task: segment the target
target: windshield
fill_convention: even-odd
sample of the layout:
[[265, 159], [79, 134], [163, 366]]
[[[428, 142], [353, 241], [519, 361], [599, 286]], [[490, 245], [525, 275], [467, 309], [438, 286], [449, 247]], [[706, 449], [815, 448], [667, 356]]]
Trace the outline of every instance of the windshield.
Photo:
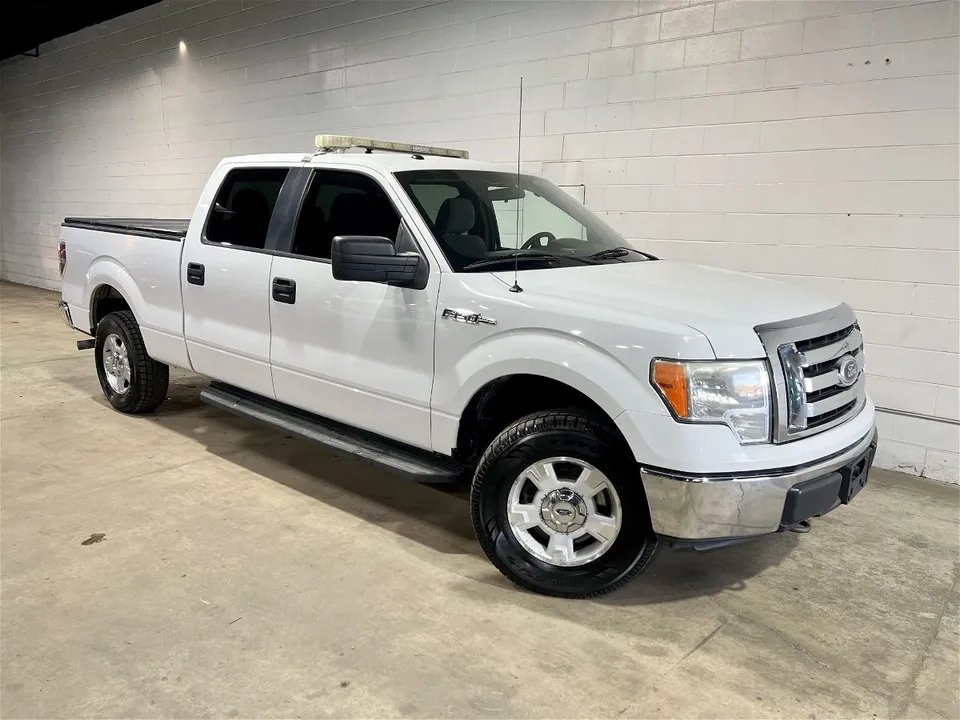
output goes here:
[[398, 179], [433, 232], [440, 247], [456, 272], [488, 271], [500, 269], [500, 265], [511, 267], [516, 262], [524, 267], [559, 267], [588, 264], [643, 261], [652, 257], [632, 249], [620, 235], [558, 187], [540, 177], [492, 171], [450, 170], [424, 170], [395, 173]]

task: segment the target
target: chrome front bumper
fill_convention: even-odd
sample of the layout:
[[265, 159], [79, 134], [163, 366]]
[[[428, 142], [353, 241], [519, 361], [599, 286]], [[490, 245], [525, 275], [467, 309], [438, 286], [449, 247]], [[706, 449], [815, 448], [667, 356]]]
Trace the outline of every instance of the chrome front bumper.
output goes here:
[[58, 305], [62, 318], [64, 322], [68, 327], [72, 329], [76, 329], [73, 323], [70, 309], [68, 303], [59, 300]]
[[872, 430], [856, 443], [840, 453], [805, 466], [749, 475], [699, 476], [641, 467], [641, 475], [649, 506], [654, 531], [659, 535], [674, 539], [704, 541], [747, 537], [775, 532], [780, 529], [788, 494], [794, 486], [835, 473], [860, 458], [876, 441], [876, 430]]

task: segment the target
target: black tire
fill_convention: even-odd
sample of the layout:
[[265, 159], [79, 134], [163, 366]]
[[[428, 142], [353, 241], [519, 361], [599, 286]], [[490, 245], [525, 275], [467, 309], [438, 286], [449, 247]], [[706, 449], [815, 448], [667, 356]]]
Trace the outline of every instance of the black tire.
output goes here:
[[[520, 419], [501, 432], [483, 454], [475, 474], [470, 493], [470, 505], [475, 532], [484, 551], [501, 573], [521, 587], [545, 595], [572, 598], [596, 597], [620, 588], [642, 573], [650, 564], [659, 545], [651, 526], [648, 507], [635, 460], [619, 434], [609, 423], [586, 414], [561, 410], [539, 412]], [[514, 480], [533, 463], [557, 455], [584, 460], [603, 472], [615, 487], [623, 513], [620, 531], [610, 548], [594, 561], [575, 567], [559, 567], [542, 561], [522, 547], [508, 523], [507, 514], [508, 495]]]
[[[105, 396], [112, 406], [120, 412], [131, 414], [150, 413], [165, 400], [169, 383], [169, 366], [153, 359], [147, 353], [139, 327], [132, 312], [124, 310], [108, 314], [98, 324], [96, 336], [95, 357], [98, 378]], [[126, 347], [130, 370], [129, 387], [122, 393], [115, 392], [109, 384], [104, 366], [104, 343], [111, 334], [118, 335]]]

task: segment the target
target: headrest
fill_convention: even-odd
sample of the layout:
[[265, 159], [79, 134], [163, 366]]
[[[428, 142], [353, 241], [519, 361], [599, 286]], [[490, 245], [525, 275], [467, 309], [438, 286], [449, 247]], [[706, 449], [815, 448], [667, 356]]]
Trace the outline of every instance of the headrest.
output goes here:
[[466, 198], [459, 197], [445, 199], [439, 210], [436, 221], [437, 230], [444, 234], [459, 234], [467, 232], [472, 229], [475, 223], [475, 209], [470, 200]]

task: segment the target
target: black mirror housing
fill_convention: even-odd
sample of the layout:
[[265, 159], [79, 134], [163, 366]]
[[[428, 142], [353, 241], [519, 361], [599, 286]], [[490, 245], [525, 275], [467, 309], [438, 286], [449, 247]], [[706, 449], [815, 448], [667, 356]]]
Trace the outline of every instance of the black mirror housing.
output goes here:
[[375, 236], [338, 236], [333, 238], [331, 249], [332, 272], [335, 279], [342, 280], [381, 283], [392, 285], [405, 286], [414, 284], [420, 262], [419, 255], [412, 253], [397, 254], [394, 242], [387, 238]]

